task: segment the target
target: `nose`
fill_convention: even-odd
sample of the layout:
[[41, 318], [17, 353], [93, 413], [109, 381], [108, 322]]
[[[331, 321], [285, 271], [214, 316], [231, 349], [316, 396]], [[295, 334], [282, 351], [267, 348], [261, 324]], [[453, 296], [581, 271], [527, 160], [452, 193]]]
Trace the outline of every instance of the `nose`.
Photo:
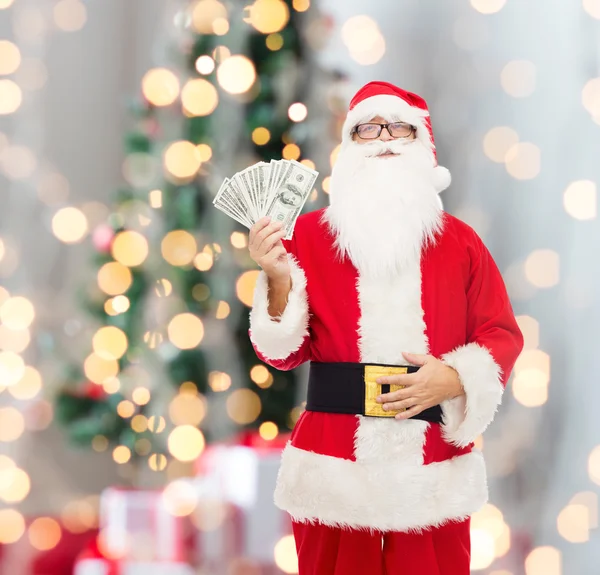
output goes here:
[[390, 141], [394, 139], [389, 132], [387, 128], [383, 128], [380, 135], [378, 139], [385, 142], [386, 141]]

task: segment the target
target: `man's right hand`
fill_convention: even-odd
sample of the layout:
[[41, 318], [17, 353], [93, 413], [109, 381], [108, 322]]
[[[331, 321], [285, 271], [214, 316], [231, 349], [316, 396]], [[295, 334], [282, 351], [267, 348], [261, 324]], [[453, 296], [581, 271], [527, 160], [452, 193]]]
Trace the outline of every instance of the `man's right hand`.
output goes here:
[[276, 284], [279, 286], [287, 286], [291, 285], [290, 267], [288, 262], [287, 253], [283, 245], [282, 240], [287, 233], [282, 229], [283, 225], [279, 222], [271, 222], [269, 217], [261, 218], [250, 230], [249, 237], [249, 250], [251, 258], [263, 269], [269, 280], [269, 284]]

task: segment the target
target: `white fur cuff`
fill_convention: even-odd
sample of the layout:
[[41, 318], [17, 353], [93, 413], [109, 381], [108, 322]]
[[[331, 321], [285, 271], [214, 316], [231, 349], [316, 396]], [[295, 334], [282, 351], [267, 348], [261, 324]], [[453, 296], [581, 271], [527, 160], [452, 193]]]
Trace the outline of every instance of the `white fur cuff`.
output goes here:
[[287, 306], [280, 318], [274, 319], [268, 314], [268, 281], [265, 273], [261, 271], [258, 277], [254, 294], [253, 306], [250, 315], [250, 337], [257, 350], [268, 359], [274, 360], [285, 359], [300, 348], [305, 338], [308, 334], [308, 300], [306, 290], [306, 278], [304, 272], [294, 259], [292, 255], [288, 254], [288, 260], [291, 268], [292, 288], [289, 294]]
[[442, 406], [444, 423], [443, 427], [446, 440], [459, 447], [464, 447], [474, 442], [477, 437], [484, 432], [493, 419], [501, 400], [504, 389], [501, 381], [502, 371], [487, 348], [475, 343], [471, 343], [460, 347], [442, 357], [443, 362], [457, 371], [466, 394], [443, 402]]

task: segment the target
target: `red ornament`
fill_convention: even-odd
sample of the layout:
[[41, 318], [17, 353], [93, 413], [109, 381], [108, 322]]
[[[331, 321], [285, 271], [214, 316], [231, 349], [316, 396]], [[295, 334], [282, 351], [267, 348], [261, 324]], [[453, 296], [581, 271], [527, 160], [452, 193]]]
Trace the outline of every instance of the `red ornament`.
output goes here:
[[105, 398], [107, 394], [103, 387], [99, 385], [92, 382], [87, 382], [84, 388], [83, 395], [85, 397], [96, 400], [101, 400]]
[[114, 231], [110, 225], [106, 224], [99, 224], [94, 230], [92, 236], [92, 240], [93, 244], [97, 251], [102, 253], [106, 253], [110, 252], [111, 247], [114, 236]]

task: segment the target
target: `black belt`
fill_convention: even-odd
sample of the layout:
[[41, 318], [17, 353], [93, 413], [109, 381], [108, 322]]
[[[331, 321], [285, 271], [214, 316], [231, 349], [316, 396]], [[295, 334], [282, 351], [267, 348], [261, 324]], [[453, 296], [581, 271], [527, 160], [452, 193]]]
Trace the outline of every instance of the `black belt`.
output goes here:
[[[345, 362], [329, 363], [311, 362], [310, 367], [306, 410], [311, 411], [350, 414], [357, 414], [375, 417], [392, 417], [396, 416], [396, 411], [387, 412], [382, 409], [383, 404], [376, 403], [376, 399], [380, 394], [398, 390], [403, 386], [384, 384], [377, 384], [376, 379], [382, 376], [416, 372], [419, 368], [415, 366], [396, 366], [381, 364], [370, 364]], [[427, 409], [411, 418], [434, 423], [442, 423], [442, 408], [438, 405]]]

